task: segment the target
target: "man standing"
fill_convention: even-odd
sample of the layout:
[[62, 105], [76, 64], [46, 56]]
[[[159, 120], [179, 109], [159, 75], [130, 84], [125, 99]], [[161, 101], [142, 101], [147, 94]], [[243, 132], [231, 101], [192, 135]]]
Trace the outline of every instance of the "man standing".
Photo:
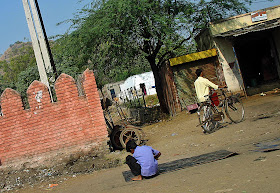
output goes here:
[[195, 73], [196, 73], [197, 77], [198, 77], [194, 83], [195, 88], [198, 101], [199, 103], [204, 102], [207, 98], [204, 96], [209, 95], [209, 89], [210, 87], [215, 89], [216, 91], [219, 88], [224, 88], [224, 86], [219, 86], [213, 83], [207, 79], [203, 77], [203, 73], [202, 69], [197, 69]]

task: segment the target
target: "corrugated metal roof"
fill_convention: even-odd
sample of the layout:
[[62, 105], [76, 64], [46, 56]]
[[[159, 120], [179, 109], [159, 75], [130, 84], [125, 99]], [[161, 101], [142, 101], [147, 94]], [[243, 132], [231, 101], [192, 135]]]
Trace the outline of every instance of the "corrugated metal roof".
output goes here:
[[199, 52], [186, 55], [174, 58], [169, 59], [170, 65], [171, 66], [173, 66], [181, 64], [198, 60], [207, 58], [212, 57], [217, 55], [217, 52], [215, 48], [208, 50]]
[[280, 18], [279, 18], [277, 19], [276, 19], [260, 23], [259, 23], [255, 25], [250, 26], [235, 30], [230, 31], [220, 34], [215, 35], [214, 37], [231, 37], [229, 36], [235, 37], [246, 34], [252, 32], [262, 31], [265, 30], [275, 28], [280, 26]]

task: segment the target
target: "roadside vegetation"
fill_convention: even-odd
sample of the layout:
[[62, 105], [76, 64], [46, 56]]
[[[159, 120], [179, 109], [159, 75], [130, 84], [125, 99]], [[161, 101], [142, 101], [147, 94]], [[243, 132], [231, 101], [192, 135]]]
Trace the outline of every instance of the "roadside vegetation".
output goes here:
[[[78, 12], [74, 18], [63, 22], [70, 22], [72, 30], [62, 35], [55, 36], [51, 44], [51, 48], [57, 71], [57, 74], [64, 73], [68, 74], [75, 78], [87, 68], [94, 70], [97, 82], [99, 88], [108, 83], [124, 80], [130, 76], [152, 70], [154, 75], [158, 99], [163, 112], [168, 113], [168, 109], [164, 101], [164, 97], [159, 71], [161, 67], [167, 59], [174, 57], [191, 53], [197, 51], [194, 37], [207, 27], [208, 23], [235, 15], [247, 12], [246, 6], [253, 1], [249, 0], [225, 0], [221, 1], [213, 0], [206, 1], [202, 0], [197, 1], [175, 0], [158, 0], [154, 1], [148, 0], [94, 0]], [[23, 46], [19, 48], [15, 48], [13, 52], [20, 53], [6, 60], [0, 61], [0, 91], [1, 93], [8, 87], [15, 89], [23, 96], [25, 96], [26, 89], [33, 81], [39, 79], [38, 71], [30, 43], [29, 46]], [[21, 42], [16, 42], [16, 44], [21, 44]]]

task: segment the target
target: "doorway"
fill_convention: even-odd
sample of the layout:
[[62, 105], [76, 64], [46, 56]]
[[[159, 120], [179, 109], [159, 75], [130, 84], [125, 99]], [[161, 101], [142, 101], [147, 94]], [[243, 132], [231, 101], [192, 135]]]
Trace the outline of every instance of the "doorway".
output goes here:
[[236, 51], [237, 58], [239, 62], [244, 82], [245, 88], [246, 86], [246, 91], [253, 88], [263, 88], [267, 85], [275, 83], [275, 81], [279, 80], [278, 67], [279, 69], [279, 61], [274, 44], [271, 33], [263, 31], [244, 35], [239, 37], [235, 39], [234, 43], [234, 47]]

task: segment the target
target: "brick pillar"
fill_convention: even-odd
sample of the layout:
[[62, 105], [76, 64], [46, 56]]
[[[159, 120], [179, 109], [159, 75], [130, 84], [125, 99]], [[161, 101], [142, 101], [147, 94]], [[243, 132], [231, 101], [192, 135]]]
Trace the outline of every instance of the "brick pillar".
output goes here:
[[107, 138], [108, 134], [108, 132], [106, 126], [102, 108], [101, 106], [100, 97], [98, 92], [96, 83], [93, 71], [88, 69], [83, 73], [83, 85], [88, 104], [90, 113], [94, 124], [94, 126], [96, 129], [96, 134], [100, 140]]

